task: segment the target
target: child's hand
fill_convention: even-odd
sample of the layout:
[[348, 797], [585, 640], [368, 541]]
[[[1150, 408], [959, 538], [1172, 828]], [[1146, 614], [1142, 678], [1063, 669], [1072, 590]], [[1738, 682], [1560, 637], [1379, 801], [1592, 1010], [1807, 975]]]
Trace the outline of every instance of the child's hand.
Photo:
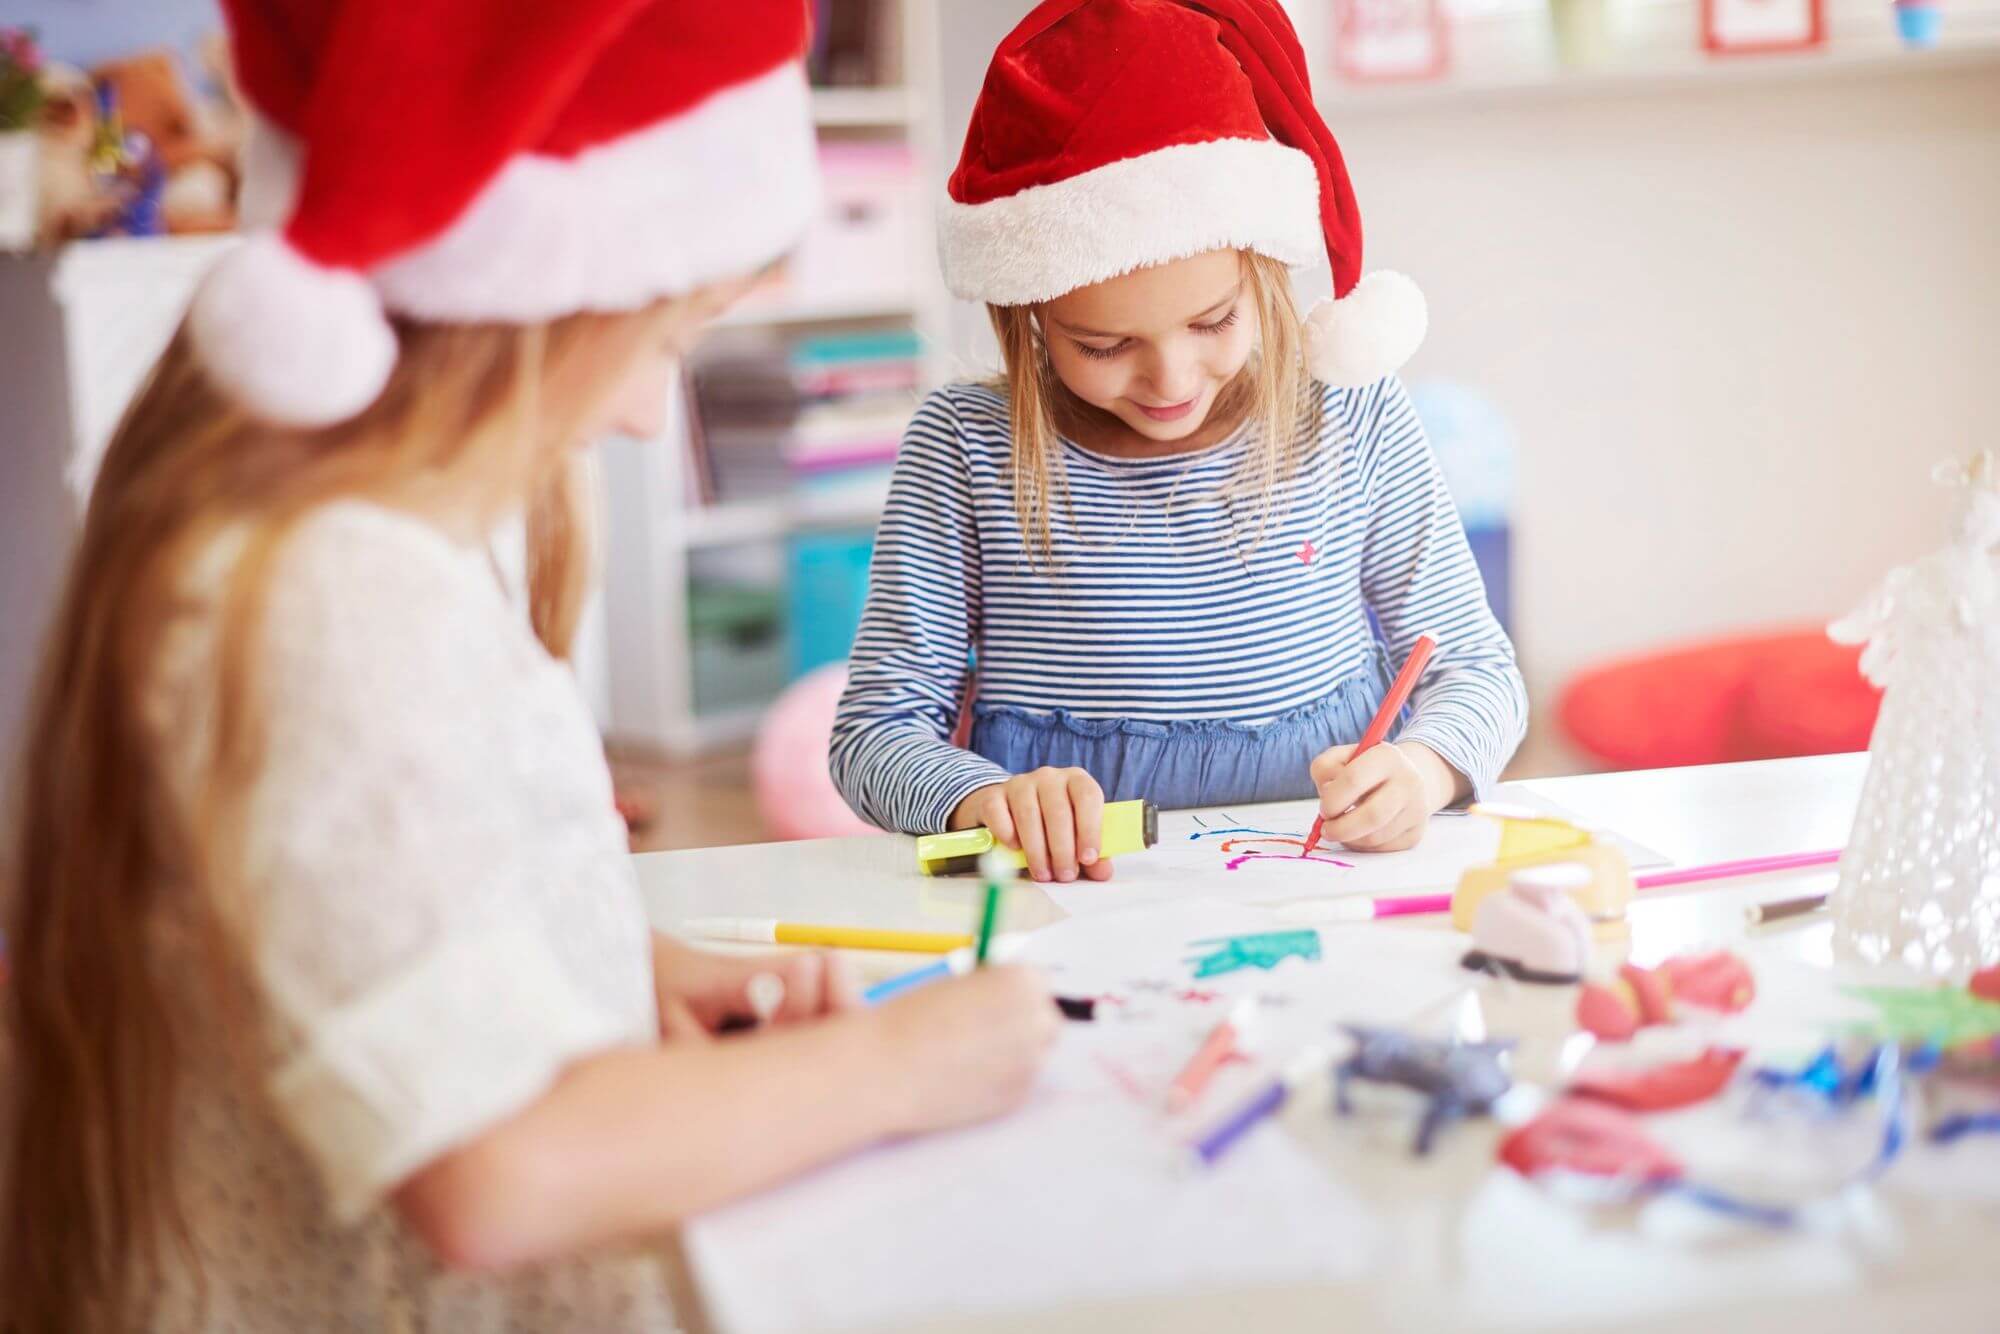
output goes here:
[[866, 1017], [878, 1023], [894, 1076], [882, 1084], [899, 1099], [891, 1120], [897, 1133], [921, 1133], [968, 1124], [1007, 1112], [1024, 1101], [1063, 1022], [1046, 986], [1037, 972], [1021, 966], [990, 966], [961, 977], [922, 987], [882, 1004]]
[[860, 1006], [860, 987], [850, 964], [837, 956], [815, 953], [775, 953], [764, 955], [730, 955], [694, 948], [656, 932], [654, 936], [655, 989], [662, 1032], [669, 1040], [706, 1036], [734, 1028], [803, 1020]]
[[1045, 767], [974, 791], [962, 800], [949, 822], [952, 830], [987, 826], [1001, 844], [1025, 852], [1030, 874], [1039, 882], [1075, 880], [1079, 872], [1095, 882], [1111, 878], [1112, 862], [1099, 856], [1104, 798], [1099, 783], [1082, 769]]
[[1324, 838], [1362, 852], [1398, 851], [1416, 846], [1425, 831], [1429, 816], [1451, 802], [1461, 782], [1456, 772], [1433, 751], [1417, 742], [1375, 746], [1356, 758], [1353, 745], [1333, 747], [1313, 760], [1310, 772], [1319, 792]]

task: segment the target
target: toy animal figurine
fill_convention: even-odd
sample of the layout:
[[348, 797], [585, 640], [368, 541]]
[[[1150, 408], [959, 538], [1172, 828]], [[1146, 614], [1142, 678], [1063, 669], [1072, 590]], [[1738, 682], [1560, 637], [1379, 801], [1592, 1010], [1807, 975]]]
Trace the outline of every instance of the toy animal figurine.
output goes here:
[[1520, 982], [1555, 985], [1579, 982], [1589, 963], [1591, 923], [1570, 894], [1589, 884], [1591, 871], [1576, 863], [1558, 862], [1516, 869], [1505, 891], [1487, 897], [1476, 910], [1473, 923], [1473, 948], [1462, 960], [1465, 967], [1482, 972], [1503, 971]]
[[1470, 1116], [1487, 1114], [1512, 1085], [1503, 1060], [1513, 1041], [1466, 1043], [1450, 1040], [1425, 1039], [1389, 1030], [1344, 1025], [1356, 1044], [1354, 1052], [1335, 1068], [1336, 1108], [1341, 1115], [1351, 1114], [1349, 1084], [1356, 1079], [1401, 1086], [1416, 1091], [1428, 1101], [1413, 1145], [1417, 1156], [1427, 1155], [1438, 1132], [1449, 1123]]

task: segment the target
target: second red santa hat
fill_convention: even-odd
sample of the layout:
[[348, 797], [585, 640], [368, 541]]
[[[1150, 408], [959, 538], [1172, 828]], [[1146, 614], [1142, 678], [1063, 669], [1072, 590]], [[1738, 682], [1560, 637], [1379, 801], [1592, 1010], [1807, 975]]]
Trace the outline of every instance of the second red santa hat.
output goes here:
[[1276, 0], [1045, 0], [1002, 42], [991, 63], [940, 218], [939, 246], [947, 284], [960, 297], [1003, 305], [1031, 304], [1141, 268], [1216, 249], [1245, 248], [1297, 267], [1330, 262], [1336, 300], [1319, 305], [1306, 320], [1308, 368], [1335, 386], [1367, 384], [1395, 371], [1420, 345], [1427, 325], [1423, 295], [1407, 277], [1387, 271], [1363, 274], [1361, 217], [1339, 148], [1312, 101], [1305, 57], [1288, 19]]

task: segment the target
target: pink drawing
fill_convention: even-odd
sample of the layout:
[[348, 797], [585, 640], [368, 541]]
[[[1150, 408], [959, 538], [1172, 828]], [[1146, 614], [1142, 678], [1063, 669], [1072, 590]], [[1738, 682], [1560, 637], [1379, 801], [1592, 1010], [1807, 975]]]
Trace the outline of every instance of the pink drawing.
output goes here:
[[1237, 855], [1225, 864], [1225, 869], [1235, 871], [1249, 861], [1309, 862], [1351, 869], [1353, 864], [1334, 858], [1304, 851], [1304, 840], [1286, 837], [1256, 837], [1224, 840], [1219, 846], [1225, 854], [1235, 852], [1238, 847], [1249, 844], [1278, 844], [1299, 848], [1300, 852], [1296, 855], [1250, 850]]
[[1213, 1003], [1221, 998], [1221, 993], [1199, 988], [1189, 988], [1180, 992], [1176, 998], [1181, 1001], [1186, 1002], [1204, 1004]]

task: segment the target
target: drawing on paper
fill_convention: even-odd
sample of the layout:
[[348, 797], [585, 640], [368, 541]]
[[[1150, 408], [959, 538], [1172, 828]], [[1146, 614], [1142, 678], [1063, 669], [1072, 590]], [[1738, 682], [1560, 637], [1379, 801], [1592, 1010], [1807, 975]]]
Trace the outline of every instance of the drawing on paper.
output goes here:
[[[1237, 871], [1250, 862], [1282, 862], [1294, 864], [1317, 864], [1352, 869], [1353, 864], [1317, 849], [1310, 853], [1306, 851], [1304, 834], [1246, 827], [1228, 827], [1210, 828], [1205, 826], [1188, 835], [1189, 842], [1217, 840], [1214, 845], [1226, 857], [1225, 870]], [[1297, 849], [1296, 852], [1269, 850], [1280, 847]], [[1225, 814], [1225, 823], [1233, 824]]]
[[1295, 929], [1207, 939], [1191, 942], [1189, 948], [1198, 952], [1183, 961], [1193, 967], [1193, 976], [1196, 980], [1224, 975], [1249, 967], [1269, 971], [1289, 957], [1315, 962], [1322, 956], [1318, 931], [1311, 929]]

